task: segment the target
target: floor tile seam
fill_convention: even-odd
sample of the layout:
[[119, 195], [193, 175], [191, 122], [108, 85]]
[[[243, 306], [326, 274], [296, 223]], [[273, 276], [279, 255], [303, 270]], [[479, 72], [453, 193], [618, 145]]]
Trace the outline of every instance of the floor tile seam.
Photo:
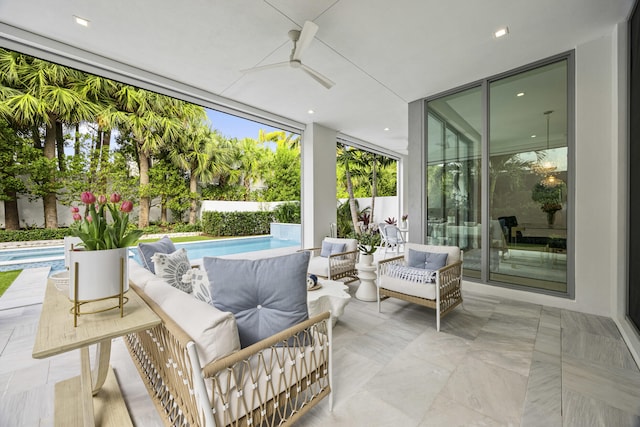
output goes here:
[[0, 305], [0, 312], [16, 309], [22, 308], [35, 306], [40, 305], [42, 305], [42, 301], [38, 302], [9, 307], [1, 307]]
[[442, 390], [433, 400], [431, 404], [427, 409], [423, 418], [419, 421], [419, 425], [421, 425], [428, 420], [429, 413], [434, 409], [433, 406], [435, 402], [439, 399], [445, 399], [474, 413], [481, 417], [494, 421], [498, 425], [504, 424], [501, 420], [497, 420], [493, 417], [485, 414], [475, 409], [470, 407], [464, 403], [443, 394]]
[[[597, 385], [599, 391], [605, 386], [612, 386], [616, 391], [620, 391], [624, 384], [611, 378], [611, 376], [604, 373], [596, 372], [599, 370], [612, 370], [612, 367], [604, 367], [599, 364], [574, 358], [561, 353], [562, 360], [561, 377], [561, 384], [562, 390], [561, 397], [563, 416], [564, 420], [565, 393], [572, 392], [598, 402], [604, 405], [612, 407], [627, 413], [631, 413], [623, 407], [622, 402], [611, 400], [603, 400], [601, 396], [596, 393], [590, 393], [588, 388], [585, 390], [576, 390], [570, 386], [570, 374], [577, 374], [571, 371], [579, 370], [584, 375], [577, 381], [583, 381]], [[585, 376], [583, 372], [587, 372], [591, 375], [597, 374], [598, 378], [594, 380]], [[624, 369], [619, 369], [617, 373], [626, 379]], [[628, 388], [629, 393], [640, 388], [633, 385]], [[640, 406], [636, 410], [638, 416], [640, 416]], [[579, 364], [584, 364], [587, 366], [577, 366], [576, 361]], [[638, 381], [640, 381], [640, 375], [638, 375]]]
[[[636, 417], [640, 417], [640, 408], [637, 404], [637, 399], [633, 398], [618, 399], [609, 398], [611, 395], [621, 391], [619, 385], [613, 384], [615, 390], [611, 393], [601, 392], [604, 384], [598, 383], [594, 383], [591, 385], [597, 385], [599, 392], [593, 393], [589, 387], [581, 389], [577, 387], [571, 387], [568, 383], [565, 387], [563, 380], [563, 393], [572, 393], [594, 401], [604, 406], [613, 408], [625, 413]], [[628, 392], [625, 396], [628, 396]]]
[[600, 376], [604, 378], [610, 378], [612, 375], [619, 378], [627, 380], [640, 382], [640, 371], [630, 368], [621, 367], [603, 363], [599, 361], [585, 358], [577, 357], [573, 355], [562, 353], [562, 365], [564, 370], [565, 366], [568, 370], [573, 369], [580, 369], [584, 371], [588, 371], [592, 374]]

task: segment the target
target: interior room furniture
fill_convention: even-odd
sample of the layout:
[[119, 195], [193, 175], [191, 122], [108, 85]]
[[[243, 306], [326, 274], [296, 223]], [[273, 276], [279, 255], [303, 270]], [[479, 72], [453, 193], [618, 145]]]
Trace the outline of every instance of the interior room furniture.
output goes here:
[[324, 312], [241, 349], [236, 317], [167, 284], [134, 261], [130, 261], [131, 289], [138, 293], [161, 319], [160, 324], [148, 330], [127, 335], [125, 342], [153, 401], [167, 426], [271, 426], [292, 424], [324, 398], [329, 396], [329, 410], [332, 406], [331, 379], [331, 347], [332, 325], [329, 312]]
[[309, 262], [308, 273], [331, 280], [347, 278], [351, 281], [358, 279], [355, 264], [357, 263], [359, 251], [357, 249], [358, 242], [356, 239], [338, 238], [332, 238], [326, 237], [322, 243], [322, 247], [302, 250], [311, 252], [312, 257]]
[[349, 287], [340, 281], [333, 281], [325, 279], [319, 279], [320, 288], [312, 291], [308, 291], [307, 303], [308, 305], [309, 317], [313, 317], [327, 311], [331, 311], [331, 317], [333, 326], [343, 313], [346, 306], [352, 298], [348, 292]]
[[[60, 382], [55, 385], [55, 426], [73, 426], [77, 425], [94, 426], [98, 420], [100, 425], [110, 425], [127, 426], [132, 424], [113, 371], [109, 364], [112, 339], [134, 332], [146, 330], [160, 324], [161, 320], [135, 292], [127, 292], [128, 301], [124, 308], [124, 316], [120, 317], [120, 310], [111, 310], [79, 316], [77, 328], [73, 324], [73, 316], [70, 312], [72, 305], [68, 298], [68, 293], [58, 291], [50, 280], [47, 285], [32, 355], [36, 359], [45, 358], [73, 350], [80, 349], [80, 376]], [[111, 306], [111, 301], [91, 302], [91, 309], [98, 310]], [[90, 363], [89, 346], [96, 343], [96, 356], [93, 371]]]
[[446, 230], [447, 242], [450, 245], [454, 245], [463, 248], [467, 248], [471, 249], [480, 247], [481, 231], [481, 224], [476, 224], [468, 225], [451, 225], [447, 224]]
[[497, 218], [505, 234], [508, 243], [513, 243], [519, 238], [517, 237], [522, 237], [522, 229], [518, 227], [518, 222], [516, 216], [502, 216]]
[[355, 295], [360, 300], [370, 302], [377, 300], [377, 291], [375, 281], [377, 276], [376, 274], [377, 266], [372, 264], [357, 264], [356, 266], [360, 283]]
[[[385, 259], [378, 262], [377, 291], [378, 310], [381, 311], [381, 301], [391, 297], [422, 305], [436, 310], [436, 325], [438, 332], [440, 329], [440, 320], [462, 302], [461, 286], [462, 280], [462, 267], [463, 253], [459, 247], [451, 246], [424, 245], [407, 242], [404, 255]], [[424, 268], [417, 267], [410, 262], [415, 254], [426, 254], [447, 254], [444, 266], [434, 271]]]
[[492, 270], [496, 270], [498, 268], [500, 261], [506, 259], [509, 249], [503, 227], [500, 224], [499, 220], [490, 220], [489, 234], [490, 236], [490, 261]]

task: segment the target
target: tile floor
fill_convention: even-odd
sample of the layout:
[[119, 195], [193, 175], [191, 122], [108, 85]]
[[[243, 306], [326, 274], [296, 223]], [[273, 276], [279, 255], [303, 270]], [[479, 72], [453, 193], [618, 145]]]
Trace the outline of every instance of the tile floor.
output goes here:
[[[334, 329], [334, 411], [329, 413], [326, 398], [298, 423], [305, 426], [640, 426], [640, 374], [612, 319], [475, 294], [465, 293], [465, 303], [443, 320], [441, 333], [436, 332], [433, 310], [394, 300], [383, 301], [382, 313], [378, 313], [376, 304], [353, 299]], [[53, 389], [54, 383], [79, 374], [79, 354], [72, 352], [43, 360], [32, 360], [31, 353], [38, 322], [46, 270], [25, 272], [0, 300], [0, 426], [53, 426]], [[135, 424], [142, 427], [153, 427], [162, 425], [121, 340], [114, 340], [112, 361]], [[352, 296], [357, 288], [357, 282], [349, 285]]]

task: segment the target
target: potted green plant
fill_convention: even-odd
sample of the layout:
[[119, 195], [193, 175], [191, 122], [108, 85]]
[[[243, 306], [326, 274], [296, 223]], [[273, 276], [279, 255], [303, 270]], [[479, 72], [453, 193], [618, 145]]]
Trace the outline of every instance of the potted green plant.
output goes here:
[[371, 264], [373, 260], [373, 254], [376, 252], [377, 248], [381, 241], [379, 233], [376, 232], [370, 229], [356, 235], [358, 242], [358, 249], [360, 252], [360, 262], [367, 265]]
[[564, 188], [564, 184], [561, 184], [553, 186], [547, 186], [541, 183], [536, 183], [532, 191], [532, 200], [540, 204], [540, 209], [547, 215], [547, 223], [551, 228], [555, 221], [555, 213], [562, 209], [561, 201]]

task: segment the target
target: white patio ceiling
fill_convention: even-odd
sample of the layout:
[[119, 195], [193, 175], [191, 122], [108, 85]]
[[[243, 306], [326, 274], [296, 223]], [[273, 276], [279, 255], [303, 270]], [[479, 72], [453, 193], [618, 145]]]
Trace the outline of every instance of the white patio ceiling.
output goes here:
[[[572, 49], [579, 44], [610, 33], [614, 24], [626, 20], [634, 0], [447, 0], [400, 0], [392, 2], [379, 0], [216, 0], [158, 1], [4, 0], [0, 4], [1, 35], [15, 39], [16, 32], [12, 27], [51, 39], [303, 123], [316, 122], [346, 134], [401, 153], [407, 153], [407, 103], [412, 101]], [[303, 55], [303, 62], [337, 83], [328, 91], [299, 70], [283, 68], [243, 74], [241, 69], [288, 60], [291, 44], [286, 32], [301, 28], [307, 19], [320, 25], [315, 40]], [[510, 30], [508, 37], [493, 39], [493, 31], [506, 24]], [[81, 27], [72, 20], [73, 14], [88, 19], [89, 27]]]

